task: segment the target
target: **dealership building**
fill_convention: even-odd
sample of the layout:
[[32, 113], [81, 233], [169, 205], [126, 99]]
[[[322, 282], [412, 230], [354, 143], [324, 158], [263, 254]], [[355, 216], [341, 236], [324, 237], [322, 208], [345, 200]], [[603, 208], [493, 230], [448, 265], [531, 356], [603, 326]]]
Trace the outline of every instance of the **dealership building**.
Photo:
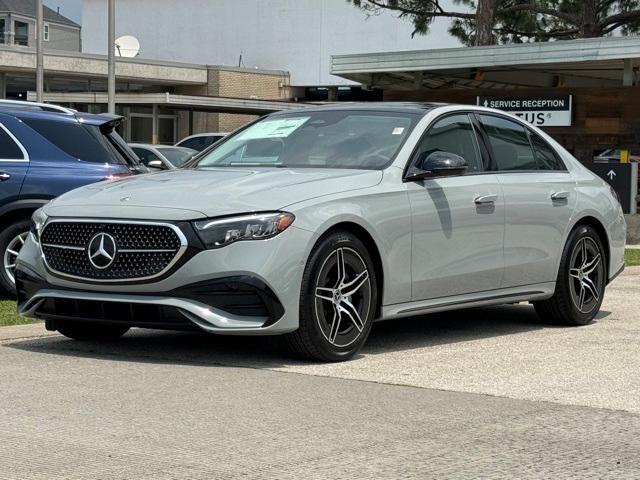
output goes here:
[[590, 161], [594, 154], [610, 147], [635, 148], [640, 142], [640, 74], [640, 37], [631, 36], [481, 47], [375, 53], [359, 53], [331, 56], [331, 73], [361, 83], [372, 89], [381, 89], [386, 101], [411, 100], [485, 105], [510, 111], [543, 128], [582, 161]]

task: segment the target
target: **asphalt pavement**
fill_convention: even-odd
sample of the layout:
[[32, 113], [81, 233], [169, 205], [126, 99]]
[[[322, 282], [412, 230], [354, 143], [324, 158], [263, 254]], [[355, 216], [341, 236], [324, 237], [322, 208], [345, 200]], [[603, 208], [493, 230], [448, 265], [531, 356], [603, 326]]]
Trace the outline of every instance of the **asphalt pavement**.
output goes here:
[[543, 325], [528, 304], [469, 310], [376, 324], [364, 352], [351, 362], [339, 364], [306, 363], [290, 359], [274, 338], [237, 338], [166, 332], [132, 331], [116, 344], [76, 343], [57, 335], [43, 336], [42, 325], [0, 328], [0, 454], [0, 479], [36, 479], [389, 478], [640, 478], [640, 343], [638, 315], [640, 268], [630, 268], [610, 286], [598, 321], [588, 327], [564, 328]]

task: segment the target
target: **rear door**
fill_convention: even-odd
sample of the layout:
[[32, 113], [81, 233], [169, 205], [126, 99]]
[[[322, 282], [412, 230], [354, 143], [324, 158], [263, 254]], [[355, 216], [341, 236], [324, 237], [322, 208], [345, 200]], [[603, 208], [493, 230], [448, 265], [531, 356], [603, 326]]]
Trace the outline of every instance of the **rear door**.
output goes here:
[[506, 214], [505, 221], [505, 268], [502, 287], [509, 287], [556, 281], [557, 260], [563, 249], [567, 226], [576, 204], [575, 183], [562, 161], [549, 144], [540, 136], [524, 125], [509, 118], [491, 114], [479, 114], [486, 145], [491, 152], [492, 162], [491, 169], [495, 172], [504, 193]]
[[27, 151], [21, 142], [17, 139], [12, 130], [18, 122], [15, 118], [5, 115], [0, 115], [0, 207], [19, 198], [22, 186], [29, 167], [29, 156]]
[[412, 298], [417, 301], [496, 289], [500, 287], [503, 268], [504, 202], [501, 186], [495, 174], [484, 172], [482, 149], [478, 141], [472, 119], [468, 113], [457, 113], [447, 115], [435, 121], [422, 138], [414, 154], [413, 163], [424, 152], [443, 151], [457, 154], [464, 157], [469, 167], [464, 176], [432, 178], [407, 183], [412, 216]]

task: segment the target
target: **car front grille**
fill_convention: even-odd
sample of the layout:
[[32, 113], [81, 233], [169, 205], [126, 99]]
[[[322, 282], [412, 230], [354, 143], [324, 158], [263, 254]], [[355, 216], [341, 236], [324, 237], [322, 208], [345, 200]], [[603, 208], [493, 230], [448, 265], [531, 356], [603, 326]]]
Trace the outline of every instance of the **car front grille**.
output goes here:
[[[162, 275], [179, 259], [186, 247], [186, 239], [180, 230], [174, 225], [161, 223], [113, 221], [52, 221], [45, 226], [40, 239], [42, 251], [46, 264], [52, 272], [65, 276], [103, 282], [132, 281], [152, 278]], [[98, 252], [102, 241], [103, 253]]]

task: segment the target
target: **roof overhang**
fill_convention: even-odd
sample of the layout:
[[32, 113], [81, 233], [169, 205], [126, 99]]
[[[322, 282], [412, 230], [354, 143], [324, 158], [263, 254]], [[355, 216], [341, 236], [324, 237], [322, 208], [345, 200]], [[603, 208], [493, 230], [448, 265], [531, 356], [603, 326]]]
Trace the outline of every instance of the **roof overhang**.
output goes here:
[[493, 46], [342, 55], [336, 55], [331, 57], [331, 73], [373, 87], [395, 86], [421, 88], [508, 88], [550, 86], [551, 77], [562, 77], [581, 86], [601, 85], [606, 86], [622, 85], [625, 71], [633, 71], [634, 65], [640, 64], [640, 36], [630, 36]]
[[[125, 58], [119, 57], [116, 61], [116, 74], [119, 81], [127, 81], [165, 85], [206, 85], [208, 80], [207, 67], [200, 65], [144, 60], [136, 58]], [[47, 74], [54, 74], [67, 77], [94, 78], [106, 78], [108, 69], [107, 57], [102, 55], [85, 54], [76, 52], [48, 51], [44, 56], [44, 67]], [[0, 47], [0, 72], [35, 72], [36, 66], [36, 57], [35, 50], [30, 48]]]
[[[299, 103], [269, 100], [182, 95], [167, 93], [117, 93], [116, 98], [116, 103], [126, 105], [156, 105], [177, 110], [189, 110], [202, 112], [235, 113], [257, 115], [262, 115], [278, 111], [299, 109], [307, 105]], [[108, 104], [107, 94], [102, 92], [82, 92], [80, 93], [44, 93], [44, 101], [52, 103]], [[36, 98], [35, 92], [28, 92], [27, 99], [34, 102]]]

